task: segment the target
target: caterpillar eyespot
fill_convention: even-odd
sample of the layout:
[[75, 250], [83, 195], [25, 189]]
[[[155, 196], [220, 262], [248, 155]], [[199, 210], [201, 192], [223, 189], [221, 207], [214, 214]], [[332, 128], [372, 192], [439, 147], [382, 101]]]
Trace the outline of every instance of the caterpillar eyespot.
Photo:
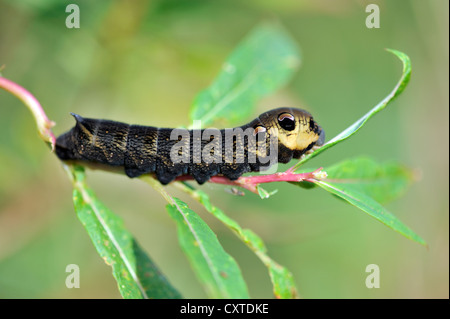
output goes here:
[[213, 176], [220, 175], [235, 180], [245, 173], [259, 171], [266, 169], [276, 163], [287, 163], [293, 158], [297, 159], [313, 148], [323, 145], [325, 138], [325, 132], [313, 119], [310, 113], [301, 109], [289, 108], [279, 108], [264, 113], [252, 121], [239, 127], [222, 129], [200, 129], [190, 130], [163, 128], [127, 124], [108, 120], [84, 118], [72, 113], [77, 124], [69, 131], [58, 137], [56, 141], [56, 154], [62, 160], [92, 166], [122, 170], [130, 179], [145, 174], [155, 174], [157, 179], [164, 185], [183, 175], [190, 175], [201, 185]]

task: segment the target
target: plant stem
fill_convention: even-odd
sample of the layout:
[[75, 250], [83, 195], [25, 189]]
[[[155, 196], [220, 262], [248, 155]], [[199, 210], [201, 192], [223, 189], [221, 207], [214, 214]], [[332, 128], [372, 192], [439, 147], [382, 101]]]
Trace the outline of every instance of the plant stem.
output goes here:
[[36, 98], [28, 91], [21, 86], [5, 78], [0, 76], [0, 87], [15, 96], [20, 100], [29, 108], [33, 115], [35, 119], [38, 129], [40, 137], [47, 143], [49, 143], [53, 152], [55, 145], [56, 139], [51, 129], [55, 124], [53, 121], [49, 120], [44, 111], [42, 107]]
[[[239, 187], [246, 189], [254, 193], [258, 194], [257, 186], [262, 183], [281, 182], [296, 182], [307, 181], [311, 180], [322, 179], [326, 177], [326, 173], [322, 172], [321, 173], [322, 167], [312, 172], [302, 173], [295, 173], [290, 169], [284, 172], [266, 175], [244, 176], [241, 177], [236, 180], [232, 181], [225, 177], [221, 176], [212, 176], [208, 182], [212, 183], [228, 185]], [[179, 181], [193, 180], [192, 176], [185, 175], [179, 177], [174, 180]]]

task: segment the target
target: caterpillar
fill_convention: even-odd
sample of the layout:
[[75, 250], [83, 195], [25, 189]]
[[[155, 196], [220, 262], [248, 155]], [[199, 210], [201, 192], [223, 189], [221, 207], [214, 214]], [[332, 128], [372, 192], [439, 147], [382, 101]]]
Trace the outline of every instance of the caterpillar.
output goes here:
[[275, 163], [287, 163], [293, 158], [297, 159], [314, 147], [323, 145], [325, 138], [325, 132], [314, 120], [310, 113], [304, 110], [293, 108], [278, 108], [264, 113], [249, 123], [236, 128], [216, 129], [211, 128], [187, 130], [134, 125], [108, 120], [85, 118], [72, 112], [77, 124], [70, 130], [56, 138], [55, 150], [58, 157], [64, 161], [124, 171], [127, 176], [132, 178], [151, 173], [155, 174], [160, 183], [166, 185], [181, 175], [191, 175], [200, 185], [206, 182], [214, 175], [224, 176], [231, 180], [235, 180], [245, 173], [259, 171], [269, 168]]

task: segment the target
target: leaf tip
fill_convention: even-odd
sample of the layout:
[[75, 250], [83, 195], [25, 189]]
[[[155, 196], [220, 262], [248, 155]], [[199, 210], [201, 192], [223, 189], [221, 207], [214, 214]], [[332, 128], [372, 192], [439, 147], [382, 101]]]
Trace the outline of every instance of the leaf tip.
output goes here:
[[403, 65], [403, 72], [407, 74], [409, 79], [409, 75], [411, 71], [411, 60], [408, 55], [398, 50], [389, 48], [385, 48], [385, 52], [386, 51], [393, 54], [399, 58], [402, 61]]

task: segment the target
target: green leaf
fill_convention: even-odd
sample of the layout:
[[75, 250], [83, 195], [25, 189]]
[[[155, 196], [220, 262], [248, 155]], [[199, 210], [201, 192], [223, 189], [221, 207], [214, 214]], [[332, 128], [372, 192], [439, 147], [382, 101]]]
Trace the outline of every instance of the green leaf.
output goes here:
[[324, 181], [314, 180], [314, 183], [331, 193], [343, 199], [358, 208], [364, 211], [373, 217], [404, 236], [425, 246], [426, 242], [409, 228], [403, 224], [400, 220], [388, 211], [380, 204], [372, 198], [357, 190], [344, 184], [340, 184]]
[[327, 180], [331, 181], [335, 184], [344, 185], [368, 196], [380, 203], [386, 203], [395, 199], [404, 194], [415, 178], [412, 170], [399, 163], [393, 161], [380, 164], [372, 159], [365, 157], [359, 157], [341, 162], [323, 170], [328, 174]]
[[342, 132], [329, 141], [324, 145], [313, 152], [307, 155], [297, 163], [294, 167], [297, 168], [324, 151], [345, 140], [357, 132], [369, 119], [382, 110], [396, 97], [401, 94], [409, 82], [411, 74], [411, 63], [409, 57], [405, 54], [399, 51], [391, 49], [385, 49], [389, 52], [394, 54], [402, 61], [403, 67], [402, 75], [392, 92], [366, 114]]
[[84, 169], [78, 166], [74, 168], [68, 168], [74, 187], [73, 196], [74, 206], [78, 217], [88, 233], [97, 251], [106, 264], [111, 266], [121, 294], [123, 298], [181, 298], [181, 295], [173, 288], [138, 244], [131, 234], [126, 230], [121, 219], [113, 213], [104, 205], [98, 200], [92, 190], [86, 186]]
[[290, 299], [299, 297], [292, 274], [284, 267], [278, 264], [267, 255], [267, 250], [261, 238], [252, 231], [248, 229], [244, 229], [235, 221], [229, 217], [221, 210], [211, 204], [209, 197], [206, 193], [200, 190], [194, 190], [191, 186], [186, 186], [185, 190], [190, 194], [204, 206], [206, 210], [212, 214], [229, 228], [257, 255], [267, 268], [268, 268], [273, 287], [273, 291], [276, 298]]
[[266, 199], [275, 194], [279, 191], [276, 189], [270, 192], [266, 190], [259, 185], [257, 185], [256, 188], [261, 199]]
[[177, 225], [178, 235], [181, 247], [187, 256], [195, 272], [200, 280], [206, 288], [208, 295], [213, 298], [249, 298], [247, 287], [240, 270], [235, 260], [228, 254], [224, 250], [214, 233], [203, 220], [182, 201], [174, 197], [173, 204], [168, 204], [166, 207], [170, 216], [174, 219]]
[[219, 119], [227, 119], [231, 124], [249, 116], [257, 100], [281, 88], [291, 77], [300, 64], [300, 55], [295, 43], [281, 28], [274, 25], [265, 24], [254, 29], [232, 53], [224, 64], [220, 73], [209, 87], [198, 94], [193, 103], [190, 114], [191, 120], [202, 120], [202, 126], [206, 126]]

